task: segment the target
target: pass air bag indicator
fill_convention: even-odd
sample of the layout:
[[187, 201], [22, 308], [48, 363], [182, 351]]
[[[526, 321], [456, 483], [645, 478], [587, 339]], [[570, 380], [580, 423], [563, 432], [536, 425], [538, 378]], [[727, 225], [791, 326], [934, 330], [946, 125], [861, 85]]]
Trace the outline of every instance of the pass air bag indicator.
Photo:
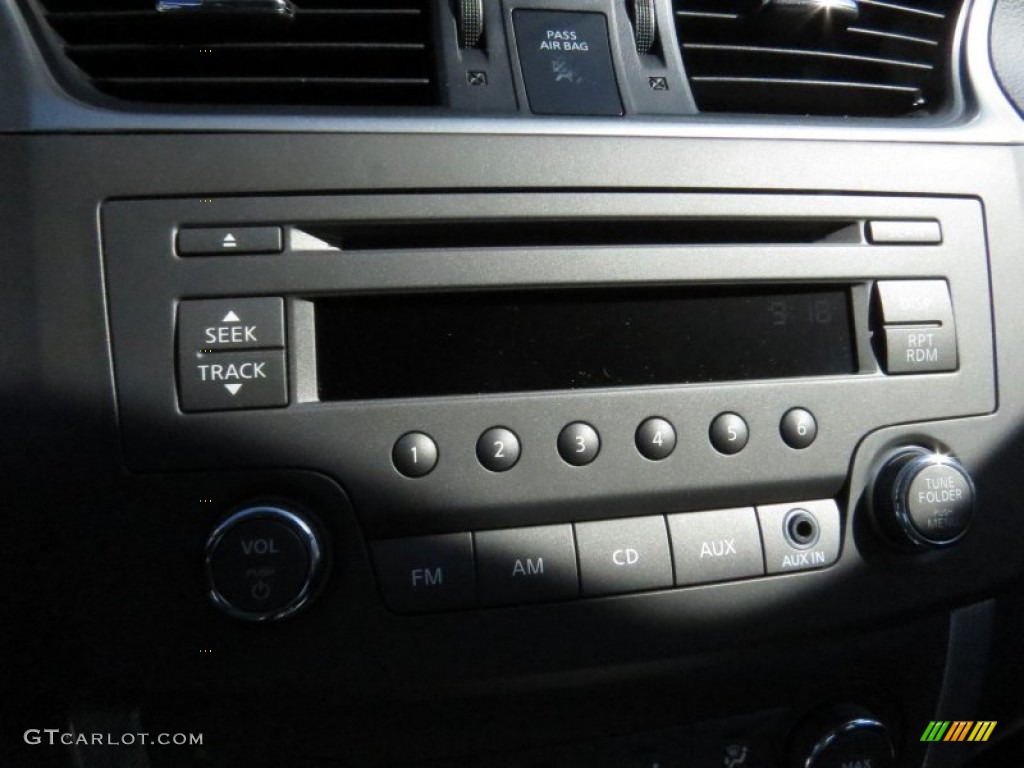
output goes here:
[[623, 113], [610, 50], [605, 15], [598, 13], [588, 13], [517, 10], [513, 16], [523, 77], [531, 112], [544, 115], [600, 115], [617, 116]]

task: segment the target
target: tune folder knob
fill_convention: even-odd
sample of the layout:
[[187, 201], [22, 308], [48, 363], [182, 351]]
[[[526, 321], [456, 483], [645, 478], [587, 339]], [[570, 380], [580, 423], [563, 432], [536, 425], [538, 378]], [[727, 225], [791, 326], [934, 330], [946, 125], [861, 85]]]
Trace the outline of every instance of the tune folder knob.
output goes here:
[[974, 515], [976, 491], [971, 475], [959, 460], [952, 456], [917, 446], [896, 449], [883, 461], [870, 492], [870, 502], [876, 524], [888, 537], [898, 543], [914, 547], [942, 547], [954, 544], [966, 534]]

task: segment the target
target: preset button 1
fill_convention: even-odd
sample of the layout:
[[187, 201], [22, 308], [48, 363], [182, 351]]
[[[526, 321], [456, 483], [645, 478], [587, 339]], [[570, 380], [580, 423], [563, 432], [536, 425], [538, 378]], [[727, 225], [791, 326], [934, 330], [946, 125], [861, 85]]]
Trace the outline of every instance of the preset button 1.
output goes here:
[[392, 460], [395, 467], [401, 474], [411, 478], [417, 478], [422, 477], [430, 473], [436, 465], [438, 460], [438, 448], [434, 440], [427, 434], [420, 432], [408, 432], [397, 440], [392, 451]]

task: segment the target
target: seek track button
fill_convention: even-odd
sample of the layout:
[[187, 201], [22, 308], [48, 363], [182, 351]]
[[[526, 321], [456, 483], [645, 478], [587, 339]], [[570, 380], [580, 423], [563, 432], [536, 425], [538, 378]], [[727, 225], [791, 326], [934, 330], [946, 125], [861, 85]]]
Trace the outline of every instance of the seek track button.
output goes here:
[[284, 351], [263, 351], [259, 352], [233, 352], [202, 355], [194, 359], [180, 359], [179, 378], [181, 407], [183, 411], [208, 411], [283, 406], [288, 402], [285, 359]]
[[277, 349], [284, 347], [284, 322], [283, 299], [274, 297], [264, 298], [246, 298], [184, 301], [180, 303], [178, 314], [178, 354], [184, 358], [198, 353], [252, 348]]

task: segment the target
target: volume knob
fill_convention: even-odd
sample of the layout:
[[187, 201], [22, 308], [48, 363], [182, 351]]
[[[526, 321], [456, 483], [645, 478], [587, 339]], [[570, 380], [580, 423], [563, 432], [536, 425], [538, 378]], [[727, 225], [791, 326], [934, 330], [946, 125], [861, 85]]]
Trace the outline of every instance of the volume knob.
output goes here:
[[914, 547], [944, 547], [959, 541], [966, 533], [973, 519], [976, 490], [969, 472], [956, 458], [917, 446], [897, 449], [886, 458], [876, 476], [870, 495], [873, 516], [878, 526], [891, 540]]
[[208, 540], [206, 548], [206, 567], [211, 601], [224, 612], [236, 618], [258, 622], [281, 619], [296, 613], [314, 598], [322, 581], [325, 565], [325, 553], [317, 527], [309, 516], [280, 504], [249, 505], [231, 514], [216, 526]]

